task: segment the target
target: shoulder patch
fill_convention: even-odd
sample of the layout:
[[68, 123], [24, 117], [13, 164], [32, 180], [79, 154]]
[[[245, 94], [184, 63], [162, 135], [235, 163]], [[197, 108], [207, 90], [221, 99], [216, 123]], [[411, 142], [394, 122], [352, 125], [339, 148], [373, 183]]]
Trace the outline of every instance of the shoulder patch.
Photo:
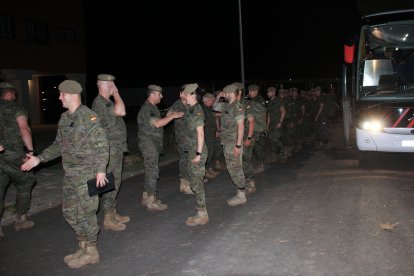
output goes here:
[[92, 121], [96, 121], [97, 117], [95, 115], [91, 115], [90, 121], [91, 120]]
[[202, 112], [198, 112], [197, 115], [197, 116], [201, 116], [202, 114]]
[[106, 107], [111, 107], [111, 103], [106, 103]]

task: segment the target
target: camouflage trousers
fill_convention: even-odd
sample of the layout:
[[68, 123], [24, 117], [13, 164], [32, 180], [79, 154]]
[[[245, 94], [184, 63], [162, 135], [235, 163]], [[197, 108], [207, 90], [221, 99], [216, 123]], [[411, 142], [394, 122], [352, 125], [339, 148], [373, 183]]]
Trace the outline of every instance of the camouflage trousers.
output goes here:
[[244, 146], [243, 149], [242, 160], [243, 170], [245, 177], [246, 180], [250, 180], [253, 179], [254, 175], [254, 169], [252, 160], [252, 156], [253, 150], [255, 144], [255, 140], [256, 139], [252, 138], [251, 143], [248, 147]]
[[265, 161], [266, 143], [266, 135], [265, 131], [261, 131], [259, 132], [254, 132], [255, 144], [253, 148], [253, 153], [258, 164], [263, 165]]
[[99, 197], [97, 196], [89, 197], [87, 185], [86, 183], [87, 179], [83, 177], [72, 177], [70, 178], [65, 176], [63, 183], [63, 204], [62, 206], [63, 216], [66, 221], [73, 229], [78, 237], [85, 237], [88, 242], [96, 242], [99, 230], [99, 227], [97, 217], [97, 213], [99, 205]]
[[146, 192], [150, 195], [155, 195], [157, 192], [157, 185], [159, 177], [159, 160], [160, 152], [158, 148], [155, 144], [151, 143], [143, 143], [138, 146], [142, 154], [144, 165], [144, 188]]
[[109, 163], [107, 168], [107, 172], [111, 172], [114, 174], [115, 186], [115, 190], [103, 194], [101, 198], [101, 202], [104, 213], [111, 213], [116, 208], [117, 202], [116, 198], [119, 192], [122, 180], [122, 176], [123, 164], [124, 154], [122, 150], [114, 147], [110, 147]]
[[243, 172], [243, 168], [242, 161], [243, 149], [238, 157], [234, 157], [234, 153], [233, 152], [235, 146], [236, 145], [232, 143], [227, 145], [223, 145], [223, 150], [225, 158], [227, 168], [230, 175], [231, 179], [238, 189], [244, 189], [246, 184], [245, 177]]
[[205, 128], [205, 142], [207, 146], [208, 150], [208, 153], [206, 163], [206, 168], [213, 168], [216, 155], [217, 155], [216, 151], [218, 151], [217, 147], [220, 146], [217, 142], [217, 140], [215, 132], [215, 128]]
[[186, 147], [185, 143], [183, 143], [184, 140], [179, 141], [178, 139], [177, 144], [177, 145], [179, 156], [179, 175], [180, 179], [184, 179], [189, 180], [187, 153], [186, 152]]
[[7, 189], [11, 181], [15, 185], [16, 191], [16, 214], [21, 215], [26, 214], [30, 208], [31, 194], [32, 188], [36, 181], [35, 177], [32, 171], [30, 172], [23, 172], [20, 168], [22, 161], [25, 156], [24, 154], [13, 154], [1, 153], [0, 156], [0, 221], [4, 211], [4, 200]]
[[271, 150], [273, 154], [277, 154], [280, 152], [284, 152], [285, 150], [285, 146], [282, 141], [282, 128], [270, 128], [269, 131], [269, 136], [271, 148]]
[[196, 149], [192, 150], [192, 149], [188, 151], [187, 156], [188, 163], [187, 163], [189, 175], [190, 185], [191, 190], [195, 193], [196, 203], [196, 208], [206, 208], [205, 192], [203, 179], [205, 174], [205, 166], [208, 153], [208, 150], [203, 150], [199, 164], [194, 164], [191, 162], [195, 156]]

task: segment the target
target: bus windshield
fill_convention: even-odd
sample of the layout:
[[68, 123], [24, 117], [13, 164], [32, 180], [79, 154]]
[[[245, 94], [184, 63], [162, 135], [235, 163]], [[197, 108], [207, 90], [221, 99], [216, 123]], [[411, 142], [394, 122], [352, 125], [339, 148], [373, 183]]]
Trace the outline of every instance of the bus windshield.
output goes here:
[[402, 21], [376, 25], [364, 26], [361, 31], [360, 42], [360, 53], [357, 66], [359, 71], [358, 82], [360, 94], [357, 96], [359, 100], [394, 100], [398, 99], [405, 100], [412, 100], [414, 97], [414, 20]]

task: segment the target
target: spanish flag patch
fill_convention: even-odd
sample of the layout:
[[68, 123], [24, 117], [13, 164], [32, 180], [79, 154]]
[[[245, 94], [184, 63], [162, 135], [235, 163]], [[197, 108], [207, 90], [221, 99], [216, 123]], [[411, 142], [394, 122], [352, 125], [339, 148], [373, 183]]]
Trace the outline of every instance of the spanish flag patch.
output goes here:
[[97, 117], [93, 115], [91, 117], [91, 121], [96, 121]]

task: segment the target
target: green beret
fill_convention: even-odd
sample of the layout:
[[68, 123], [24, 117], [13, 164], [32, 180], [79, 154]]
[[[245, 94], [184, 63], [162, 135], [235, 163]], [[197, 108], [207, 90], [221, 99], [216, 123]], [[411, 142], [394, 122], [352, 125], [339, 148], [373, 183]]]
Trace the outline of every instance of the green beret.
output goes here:
[[187, 84], [182, 92], [182, 93], [186, 94], [190, 94], [194, 92], [196, 92], [194, 91], [198, 88], [198, 84], [196, 83], [192, 83], [194, 84]]
[[156, 85], [149, 85], [148, 88], [149, 91], [155, 91], [162, 92], [162, 88], [160, 86]]
[[100, 74], [97, 76], [97, 80], [106, 81], [114, 81], [116, 79], [113, 75], [107, 74]]
[[259, 91], [259, 86], [255, 84], [252, 84], [248, 86], [248, 90], [251, 91]]
[[236, 85], [232, 84], [231, 84], [229, 85], [228, 85], [223, 88], [223, 92], [228, 93], [235, 93], [238, 89]]
[[209, 92], [205, 93], [203, 97], [206, 98], [215, 98], [215, 95], [211, 93], [207, 93]]
[[267, 88], [267, 92], [275, 92], [276, 94], [277, 89], [274, 87], [272, 86]]
[[0, 85], [0, 89], [16, 89], [15, 85], [9, 82], [1, 82]]
[[59, 91], [64, 93], [71, 94], [79, 94], [82, 92], [82, 88], [80, 84], [76, 81], [72, 80], [66, 80], [62, 82], [61, 82], [58, 87]]
[[231, 83], [237, 87], [237, 89], [241, 90], [244, 89], [244, 85], [242, 83], [238, 82], [233, 82], [235, 83]]

